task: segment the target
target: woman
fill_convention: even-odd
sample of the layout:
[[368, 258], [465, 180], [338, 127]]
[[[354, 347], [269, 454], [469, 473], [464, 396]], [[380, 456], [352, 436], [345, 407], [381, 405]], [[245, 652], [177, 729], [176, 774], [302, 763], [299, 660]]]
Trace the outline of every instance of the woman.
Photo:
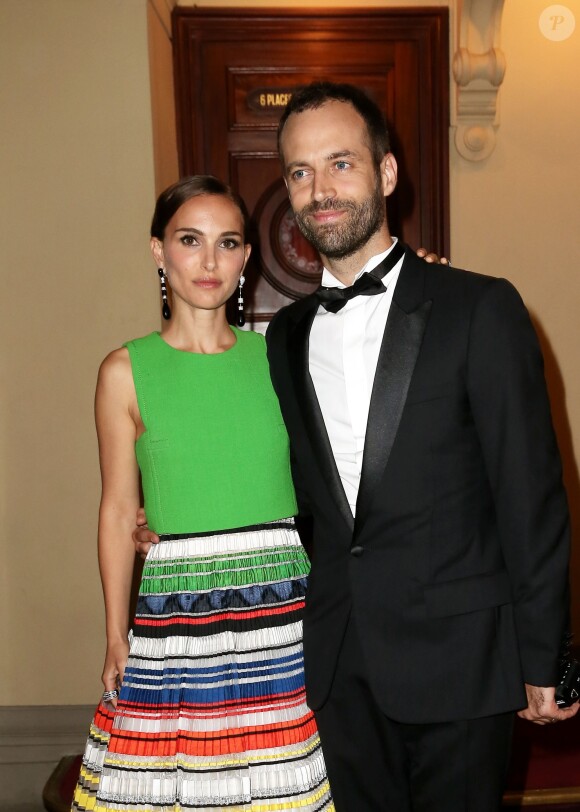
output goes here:
[[[167, 329], [127, 343], [103, 360], [96, 390], [96, 419], [102, 476], [102, 497], [99, 518], [99, 559], [106, 609], [107, 646], [103, 676], [105, 691], [92, 724], [72, 809], [123, 810], [231, 809], [258, 812], [277, 809], [333, 810], [315, 721], [305, 702], [301, 633], [308, 562], [292, 521], [297, 507], [290, 475], [287, 435], [269, 377], [263, 336], [228, 326], [225, 302], [244, 281], [243, 273], [250, 254], [244, 205], [233, 191], [210, 175], [180, 180], [159, 196], [151, 227], [151, 249], [160, 273], [164, 316], [170, 319]], [[134, 555], [131, 533], [139, 502], [140, 471], [148, 521], [161, 538], [146, 559], [133, 627], [129, 634], [129, 601]], [[169, 312], [165, 282], [171, 286], [173, 314]]]

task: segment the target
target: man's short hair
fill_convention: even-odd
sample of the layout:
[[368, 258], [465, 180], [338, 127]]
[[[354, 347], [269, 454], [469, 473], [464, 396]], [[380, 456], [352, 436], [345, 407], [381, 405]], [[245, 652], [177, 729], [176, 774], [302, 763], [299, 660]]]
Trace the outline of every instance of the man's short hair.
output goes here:
[[336, 83], [325, 81], [318, 81], [303, 87], [293, 93], [283, 112], [279, 123], [277, 137], [278, 151], [281, 156], [281, 136], [288, 118], [293, 114], [297, 114], [305, 111], [319, 108], [329, 102], [336, 101], [351, 104], [364, 121], [366, 125], [369, 143], [374, 162], [378, 166], [386, 153], [390, 152], [390, 142], [387, 124], [383, 113], [376, 103], [370, 99], [368, 95], [358, 87], [345, 83]]

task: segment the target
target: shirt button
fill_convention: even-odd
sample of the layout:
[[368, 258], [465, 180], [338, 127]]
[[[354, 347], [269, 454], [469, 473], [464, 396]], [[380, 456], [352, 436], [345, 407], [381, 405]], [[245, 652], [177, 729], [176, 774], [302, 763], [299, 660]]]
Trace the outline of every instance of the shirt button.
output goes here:
[[358, 557], [362, 556], [364, 549], [362, 546], [355, 546], [350, 549], [351, 556]]

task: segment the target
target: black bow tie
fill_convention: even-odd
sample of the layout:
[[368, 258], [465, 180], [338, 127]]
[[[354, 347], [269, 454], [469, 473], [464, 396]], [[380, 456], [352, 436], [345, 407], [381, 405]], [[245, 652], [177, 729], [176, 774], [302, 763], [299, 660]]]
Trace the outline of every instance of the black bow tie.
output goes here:
[[360, 295], [368, 296], [383, 293], [386, 289], [382, 282], [382, 278], [394, 267], [404, 254], [404, 248], [399, 240], [390, 252], [380, 264], [372, 271], [364, 274], [351, 286], [345, 288], [333, 287], [321, 287], [316, 291], [316, 295], [321, 305], [328, 311], [335, 313], [342, 309], [350, 299]]

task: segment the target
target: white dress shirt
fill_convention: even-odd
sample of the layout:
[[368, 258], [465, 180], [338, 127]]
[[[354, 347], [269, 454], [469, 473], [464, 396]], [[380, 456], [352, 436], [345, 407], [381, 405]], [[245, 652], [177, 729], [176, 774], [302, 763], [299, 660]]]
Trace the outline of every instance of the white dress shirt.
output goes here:
[[[376, 295], [355, 297], [336, 313], [326, 311], [321, 305], [315, 316], [310, 335], [309, 348], [309, 368], [340, 477], [354, 517], [361, 475], [364, 443], [371, 395], [379, 352], [395, 287], [403, 261], [402, 257], [395, 266], [382, 280], [387, 291]], [[377, 267], [392, 250], [392, 245], [388, 250], [371, 258], [357, 275], [356, 279]], [[328, 287], [344, 287], [325, 267], [321, 284]]]

